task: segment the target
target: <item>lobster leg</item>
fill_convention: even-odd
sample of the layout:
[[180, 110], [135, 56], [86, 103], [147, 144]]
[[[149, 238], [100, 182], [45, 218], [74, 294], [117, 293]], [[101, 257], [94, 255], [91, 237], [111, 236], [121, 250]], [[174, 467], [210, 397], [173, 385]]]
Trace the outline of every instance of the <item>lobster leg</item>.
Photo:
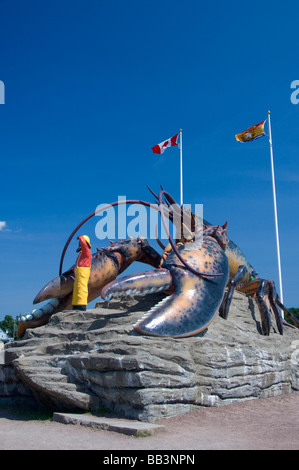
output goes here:
[[283, 335], [283, 320], [280, 312], [276, 305], [276, 301], [278, 297], [275, 287], [274, 282], [272, 281], [268, 281], [269, 291], [269, 301], [275, 317], [277, 326], [278, 329], [280, 334]]
[[256, 299], [258, 306], [261, 318], [261, 322], [262, 330], [263, 335], [269, 336], [271, 323], [270, 314], [269, 310], [264, 300], [264, 297], [267, 284], [267, 280], [261, 278], [260, 283], [258, 290], [256, 294]]
[[228, 317], [229, 310], [235, 287], [239, 284], [245, 275], [248, 268], [244, 265], [240, 265], [236, 273], [229, 282], [228, 285], [228, 290], [223, 301], [219, 310], [219, 313], [222, 318], [227, 319]]
[[[299, 322], [297, 318], [282, 304], [277, 295], [277, 298], [275, 300], [276, 304], [284, 311], [289, 318], [293, 321], [297, 328], [299, 328]], [[284, 323], [290, 326], [290, 324], [286, 322]]]

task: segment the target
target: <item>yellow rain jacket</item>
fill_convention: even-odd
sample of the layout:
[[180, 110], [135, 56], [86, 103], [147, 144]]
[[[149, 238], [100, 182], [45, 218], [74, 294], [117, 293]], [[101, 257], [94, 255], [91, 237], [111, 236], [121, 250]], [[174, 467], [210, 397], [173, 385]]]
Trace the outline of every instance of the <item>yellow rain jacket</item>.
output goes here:
[[85, 239], [89, 240], [87, 236], [80, 236], [78, 237], [81, 248], [81, 251], [78, 256], [76, 263], [75, 270], [75, 280], [73, 289], [72, 306], [81, 305], [87, 305], [88, 301], [88, 283], [90, 275], [92, 256], [90, 248], [91, 248], [90, 243]]

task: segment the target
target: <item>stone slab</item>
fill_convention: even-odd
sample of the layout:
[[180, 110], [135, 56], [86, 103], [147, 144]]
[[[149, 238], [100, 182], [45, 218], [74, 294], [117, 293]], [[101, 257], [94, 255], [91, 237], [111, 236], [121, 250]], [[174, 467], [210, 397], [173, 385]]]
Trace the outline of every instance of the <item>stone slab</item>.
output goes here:
[[122, 419], [110, 418], [93, 416], [93, 415], [55, 412], [53, 415], [53, 420], [65, 424], [78, 424], [89, 427], [121, 433], [138, 437], [142, 437], [151, 435], [157, 432], [165, 431], [165, 427], [162, 425]]

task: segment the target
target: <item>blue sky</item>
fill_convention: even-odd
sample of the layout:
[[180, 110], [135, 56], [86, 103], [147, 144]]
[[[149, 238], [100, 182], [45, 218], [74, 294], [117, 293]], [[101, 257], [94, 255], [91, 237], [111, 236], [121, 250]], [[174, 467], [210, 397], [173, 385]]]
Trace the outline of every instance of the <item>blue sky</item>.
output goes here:
[[[35, 0], [0, 0], [0, 79], [5, 85], [5, 104], [0, 106], [0, 137], [1, 173], [0, 226], [0, 319], [9, 314], [13, 316], [31, 311], [33, 298], [44, 284], [58, 274], [60, 256], [66, 240], [76, 225], [99, 204], [115, 201], [119, 195], [152, 201], [146, 185], [158, 191], [160, 183], [179, 201], [179, 150], [168, 148], [162, 156], [153, 155], [151, 147], [183, 129], [184, 202], [204, 204], [204, 217], [217, 225], [228, 220], [228, 234], [242, 249], [261, 276], [278, 282], [269, 147], [268, 137], [246, 144], [236, 143], [235, 134], [267, 118], [267, 110], [271, 112], [284, 301], [287, 307], [299, 307], [298, 286], [299, 117], [299, 106], [291, 103], [291, 82], [299, 79], [298, 62], [298, 2], [213, 2], [165, 0], [58, 1], [42, 2]], [[94, 249], [106, 244], [95, 237], [96, 220], [92, 219], [82, 230], [89, 235]], [[70, 245], [64, 264], [66, 269], [75, 262], [77, 241]], [[143, 266], [137, 263], [133, 269], [142, 270]]]

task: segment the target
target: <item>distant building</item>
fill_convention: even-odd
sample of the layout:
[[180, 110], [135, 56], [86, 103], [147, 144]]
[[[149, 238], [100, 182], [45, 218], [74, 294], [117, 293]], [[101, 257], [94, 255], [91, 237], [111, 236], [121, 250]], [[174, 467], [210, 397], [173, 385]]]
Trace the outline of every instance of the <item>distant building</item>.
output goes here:
[[11, 340], [6, 333], [7, 332], [4, 332], [0, 327], [0, 341], [7, 342]]

